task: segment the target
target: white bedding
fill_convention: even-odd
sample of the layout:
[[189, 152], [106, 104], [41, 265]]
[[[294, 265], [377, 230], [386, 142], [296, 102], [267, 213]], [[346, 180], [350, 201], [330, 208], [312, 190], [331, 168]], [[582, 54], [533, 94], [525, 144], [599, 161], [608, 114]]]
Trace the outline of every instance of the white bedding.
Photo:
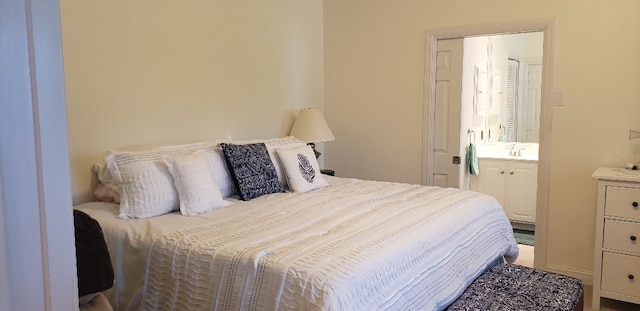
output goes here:
[[439, 310], [451, 303], [487, 267], [502, 255], [510, 262], [517, 257], [518, 251], [511, 226], [500, 205], [492, 197], [474, 192], [404, 184], [367, 181], [326, 176], [332, 186], [301, 194], [288, 193], [267, 195], [245, 202], [235, 200], [233, 205], [197, 217], [189, 217], [174, 213], [143, 220], [126, 220], [117, 218], [117, 205], [106, 203], [87, 203], [75, 206], [99, 221], [105, 234], [116, 272], [116, 284], [107, 294], [115, 310], [141, 309], [146, 310], [383, 310]]

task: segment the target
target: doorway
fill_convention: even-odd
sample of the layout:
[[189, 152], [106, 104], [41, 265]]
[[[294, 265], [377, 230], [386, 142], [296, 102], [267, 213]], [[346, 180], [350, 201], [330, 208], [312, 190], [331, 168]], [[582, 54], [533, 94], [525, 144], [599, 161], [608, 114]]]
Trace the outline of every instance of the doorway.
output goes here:
[[[423, 131], [425, 139], [423, 143], [423, 185], [434, 185], [434, 148], [436, 136], [435, 129], [436, 122], [435, 117], [436, 93], [437, 47], [440, 40], [470, 37], [537, 32], [543, 32], [543, 53], [544, 57], [540, 65], [541, 70], [540, 97], [538, 170], [536, 174], [538, 187], [536, 193], [535, 221], [536, 225], [535, 246], [535, 266], [541, 268], [546, 267], [547, 209], [549, 186], [549, 154], [551, 123], [552, 70], [554, 62], [555, 36], [555, 19], [543, 19], [499, 24], [464, 26], [452, 28], [429, 30], [427, 36], [425, 79], [425, 110], [424, 120], [425, 126]], [[468, 141], [467, 133], [460, 130], [461, 144]], [[475, 133], [477, 139], [479, 135], [489, 135], [489, 130], [484, 134]]]
[[459, 166], [461, 181], [459, 187], [489, 194], [498, 199], [512, 224], [519, 244], [526, 244], [532, 246], [530, 241], [535, 229], [539, 122], [541, 61], [543, 57], [543, 32], [525, 32], [524, 33], [467, 37], [463, 39], [463, 48], [462, 97], [461, 130], [480, 134], [461, 142], [460, 150], [465, 150], [466, 145], [474, 142], [479, 158], [478, 163], [479, 175], [468, 175], [466, 166]]

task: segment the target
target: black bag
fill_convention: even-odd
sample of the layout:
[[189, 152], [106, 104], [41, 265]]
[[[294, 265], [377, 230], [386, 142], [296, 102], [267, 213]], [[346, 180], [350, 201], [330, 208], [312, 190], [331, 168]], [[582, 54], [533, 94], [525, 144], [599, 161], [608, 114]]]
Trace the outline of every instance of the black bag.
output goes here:
[[108, 249], [99, 223], [84, 212], [74, 209], [75, 240], [76, 246], [77, 270], [79, 297], [103, 291], [112, 287], [114, 283], [114, 273]]

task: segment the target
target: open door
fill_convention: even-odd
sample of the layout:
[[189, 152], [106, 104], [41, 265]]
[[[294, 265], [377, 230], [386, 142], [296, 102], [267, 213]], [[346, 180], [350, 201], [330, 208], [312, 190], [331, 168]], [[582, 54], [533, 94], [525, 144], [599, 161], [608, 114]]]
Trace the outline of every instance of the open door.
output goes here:
[[433, 124], [435, 136], [433, 142], [433, 150], [434, 160], [432, 174], [433, 185], [443, 187], [459, 188], [461, 163], [465, 159], [460, 153], [461, 107], [463, 38], [437, 40], [435, 95], [434, 116]]

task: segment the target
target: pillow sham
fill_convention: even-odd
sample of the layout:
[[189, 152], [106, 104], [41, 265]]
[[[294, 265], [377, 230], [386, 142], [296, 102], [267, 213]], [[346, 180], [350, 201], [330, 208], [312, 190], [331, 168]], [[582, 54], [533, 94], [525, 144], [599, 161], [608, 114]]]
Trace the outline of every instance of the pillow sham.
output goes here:
[[178, 193], [173, 183], [173, 179], [162, 159], [160, 153], [156, 152], [132, 153], [119, 153], [113, 152], [105, 160], [114, 179], [119, 184], [120, 202], [120, 218], [148, 218], [168, 213], [178, 209]]
[[234, 195], [236, 192], [236, 188], [233, 179], [229, 170], [220, 146], [220, 142], [215, 142], [207, 141], [209, 142], [189, 143], [191, 144], [173, 145], [163, 146], [152, 149], [149, 151], [158, 151], [164, 154], [187, 154], [199, 150], [204, 150], [212, 173], [218, 187], [224, 198]]
[[172, 157], [163, 157], [164, 161], [168, 168], [173, 178], [179, 197], [179, 208], [182, 214], [189, 216], [197, 215], [229, 205], [230, 203], [223, 200], [223, 197], [217, 186], [213, 176], [209, 170], [209, 164], [203, 151], [198, 151], [189, 155], [183, 155]]
[[279, 181], [276, 172], [274, 164], [271, 159], [264, 143], [249, 144], [241, 145], [222, 143], [221, 146], [238, 190], [241, 199], [247, 201], [266, 194], [284, 192], [284, 187]]
[[164, 156], [173, 156], [190, 154], [197, 150], [211, 153], [219, 149], [215, 143], [211, 142], [157, 147], [149, 150], [135, 151], [110, 151], [105, 160], [108, 173], [101, 176], [116, 185], [120, 196], [120, 218], [149, 218], [178, 210], [178, 194], [173, 182], [173, 178], [162, 158]]
[[[145, 145], [130, 147], [120, 150], [110, 150], [107, 156], [112, 153], [128, 153], [161, 152], [165, 152], [181, 154], [187, 154], [203, 148], [213, 147], [218, 144], [214, 142], [199, 142], [195, 143], [174, 145]], [[96, 174], [99, 181], [108, 187], [118, 192], [119, 185], [117, 180], [113, 177], [111, 172], [105, 161], [94, 164], [92, 168]]]
[[[219, 189], [225, 198], [235, 194], [235, 185], [232, 177], [229, 171], [221, 149], [218, 142], [201, 142], [188, 144], [163, 146], [156, 146], [150, 149], [134, 150], [128, 150], [110, 151], [108, 155], [114, 153], [124, 154], [143, 153], [151, 153], [159, 156], [166, 155], [182, 155], [192, 153], [198, 150], [204, 150], [209, 163], [209, 167]], [[106, 164], [106, 160], [102, 163], [97, 163], [93, 165], [93, 169], [99, 181], [114, 191], [119, 193], [120, 189], [119, 182], [114, 178], [111, 170]]]
[[307, 192], [316, 189], [329, 186], [329, 184], [320, 172], [319, 166], [313, 150], [309, 145], [287, 148], [280, 148], [276, 149], [278, 155], [287, 177], [289, 186], [293, 192]]

